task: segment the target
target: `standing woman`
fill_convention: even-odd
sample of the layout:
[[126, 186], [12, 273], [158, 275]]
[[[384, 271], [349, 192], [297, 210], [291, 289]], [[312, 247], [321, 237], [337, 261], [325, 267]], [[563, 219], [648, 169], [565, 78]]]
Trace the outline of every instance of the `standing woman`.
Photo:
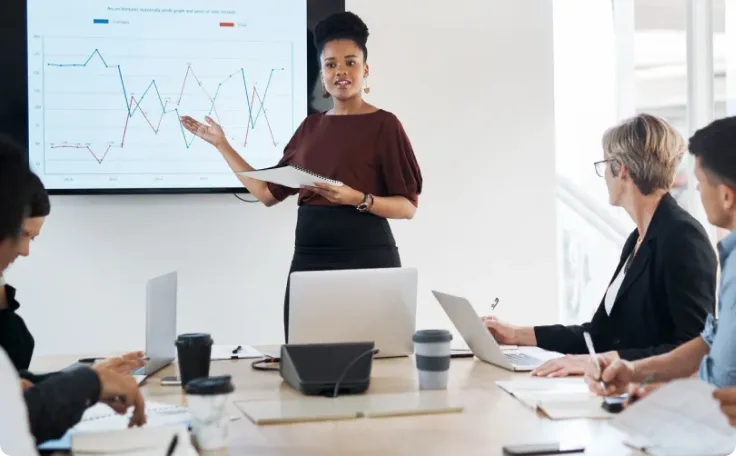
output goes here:
[[[367, 47], [368, 29], [361, 19], [352, 12], [333, 14], [315, 27], [315, 42], [321, 65], [321, 77], [325, 97], [332, 97], [333, 108], [326, 112], [309, 115], [298, 128], [289, 142], [279, 163], [300, 166], [320, 175], [343, 182], [342, 186], [319, 184], [315, 187], [293, 189], [238, 175], [240, 180], [250, 193], [267, 207], [298, 193], [298, 218], [295, 233], [295, 248], [290, 271], [353, 269], [401, 267], [401, 261], [388, 219], [411, 219], [416, 211], [422, 187], [422, 176], [410, 142], [400, 122], [395, 115], [367, 103], [361, 95], [369, 92], [368, 80]], [[185, 128], [216, 147], [234, 172], [254, 170], [229, 144], [221, 127], [207, 116], [203, 124], [185, 115], [181, 120]], [[289, 283], [287, 279], [284, 307], [285, 336], [288, 343]]]

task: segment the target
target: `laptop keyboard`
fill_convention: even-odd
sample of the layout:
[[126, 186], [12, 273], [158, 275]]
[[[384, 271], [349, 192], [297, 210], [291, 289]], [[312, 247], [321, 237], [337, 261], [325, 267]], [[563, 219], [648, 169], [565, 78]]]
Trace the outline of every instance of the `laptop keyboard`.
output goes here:
[[542, 362], [538, 359], [530, 356], [523, 353], [506, 353], [506, 356], [511, 363], [517, 365], [528, 366], [537, 365]]

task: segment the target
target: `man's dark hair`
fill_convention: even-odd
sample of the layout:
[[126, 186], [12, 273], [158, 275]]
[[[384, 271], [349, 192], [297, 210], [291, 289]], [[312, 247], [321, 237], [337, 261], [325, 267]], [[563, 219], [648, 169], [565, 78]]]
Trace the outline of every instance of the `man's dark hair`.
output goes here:
[[30, 200], [29, 217], [45, 217], [49, 215], [51, 209], [49, 196], [40, 178], [35, 173], [30, 173], [29, 180], [29, 194]]
[[722, 180], [731, 186], [736, 186], [736, 117], [727, 117], [715, 121], [696, 131], [690, 139], [688, 148], [691, 154], [699, 159], [701, 168], [712, 177]]
[[0, 136], [0, 242], [11, 239], [15, 239], [19, 236], [24, 218], [28, 215], [29, 189], [29, 178], [31, 173], [28, 166], [27, 157], [23, 150], [19, 145], [7, 138]]
[[325, 44], [331, 41], [347, 39], [353, 41], [363, 51], [365, 61], [368, 57], [367, 44], [369, 33], [367, 26], [357, 15], [351, 12], [339, 12], [331, 15], [318, 23], [315, 28], [315, 44], [317, 48], [317, 55], [321, 57]]

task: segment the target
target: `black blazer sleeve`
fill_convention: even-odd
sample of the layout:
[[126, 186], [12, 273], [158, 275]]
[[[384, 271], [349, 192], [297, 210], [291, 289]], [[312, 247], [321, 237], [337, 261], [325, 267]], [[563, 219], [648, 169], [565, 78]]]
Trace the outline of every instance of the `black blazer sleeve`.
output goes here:
[[80, 421], [85, 410], [97, 402], [101, 392], [101, 384], [96, 372], [89, 368], [84, 367], [65, 372], [60, 372], [24, 391], [24, 396], [27, 408], [31, 431], [38, 445], [49, 440], [61, 438], [66, 432]]
[[535, 336], [537, 341], [537, 346], [542, 349], [567, 354], [588, 354], [587, 347], [584, 340], [583, 332], [592, 332], [592, 323], [584, 323], [584, 324], [567, 326], [563, 325], [558, 325], [538, 326], [534, 327]]
[[662, 255], [662, 274], [667, 303], [674, 327], [674, 342], [650, 347], [622, 349], [618, 351], [620, 357], [627, 360], [635, 360], [669, 352], [678, 346], [699, 336], [704, 327], [708, 314], [714, 312], [717, 275], [717, 256], [707, 237], [696, 225], [682, 223], [669, 233], [665, 243], [669, 247]]

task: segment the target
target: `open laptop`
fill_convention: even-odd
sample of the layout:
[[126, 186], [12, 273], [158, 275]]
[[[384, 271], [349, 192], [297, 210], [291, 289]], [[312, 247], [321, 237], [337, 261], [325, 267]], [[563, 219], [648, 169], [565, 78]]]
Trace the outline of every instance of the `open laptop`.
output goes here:
[[290, 277], [289, 328], [288, 343], [293, 344], [359, 342], [373, 341], [379, 352], [374, 356], [378, 358], [407, 356], [413, 353], [413, 336], [416, 325], [416, 313], [418, 274], [416, 268], [377, 268], [365, 269], [295, 272]]
[[145, 353], [149, 359], [146, 365], [132, 372], [133, 376], [145, 378], [152, 375], [170, 364], [175, 359], [176, 353], [175, 342], [177, 335], [177, 295], [178, 275], [176, 271], [151, 279], [147, 282], [146, 291], [146, 330]]
[[433, 294], [449, 317], [475, 356], [488, 363], [513, 371], [527, 372], [533, 370], [548, 360], [525, 354], [523, 348], [516, 350], [502, 350], [470, 303], [466, 298], [452, 295], [432, 290]]

